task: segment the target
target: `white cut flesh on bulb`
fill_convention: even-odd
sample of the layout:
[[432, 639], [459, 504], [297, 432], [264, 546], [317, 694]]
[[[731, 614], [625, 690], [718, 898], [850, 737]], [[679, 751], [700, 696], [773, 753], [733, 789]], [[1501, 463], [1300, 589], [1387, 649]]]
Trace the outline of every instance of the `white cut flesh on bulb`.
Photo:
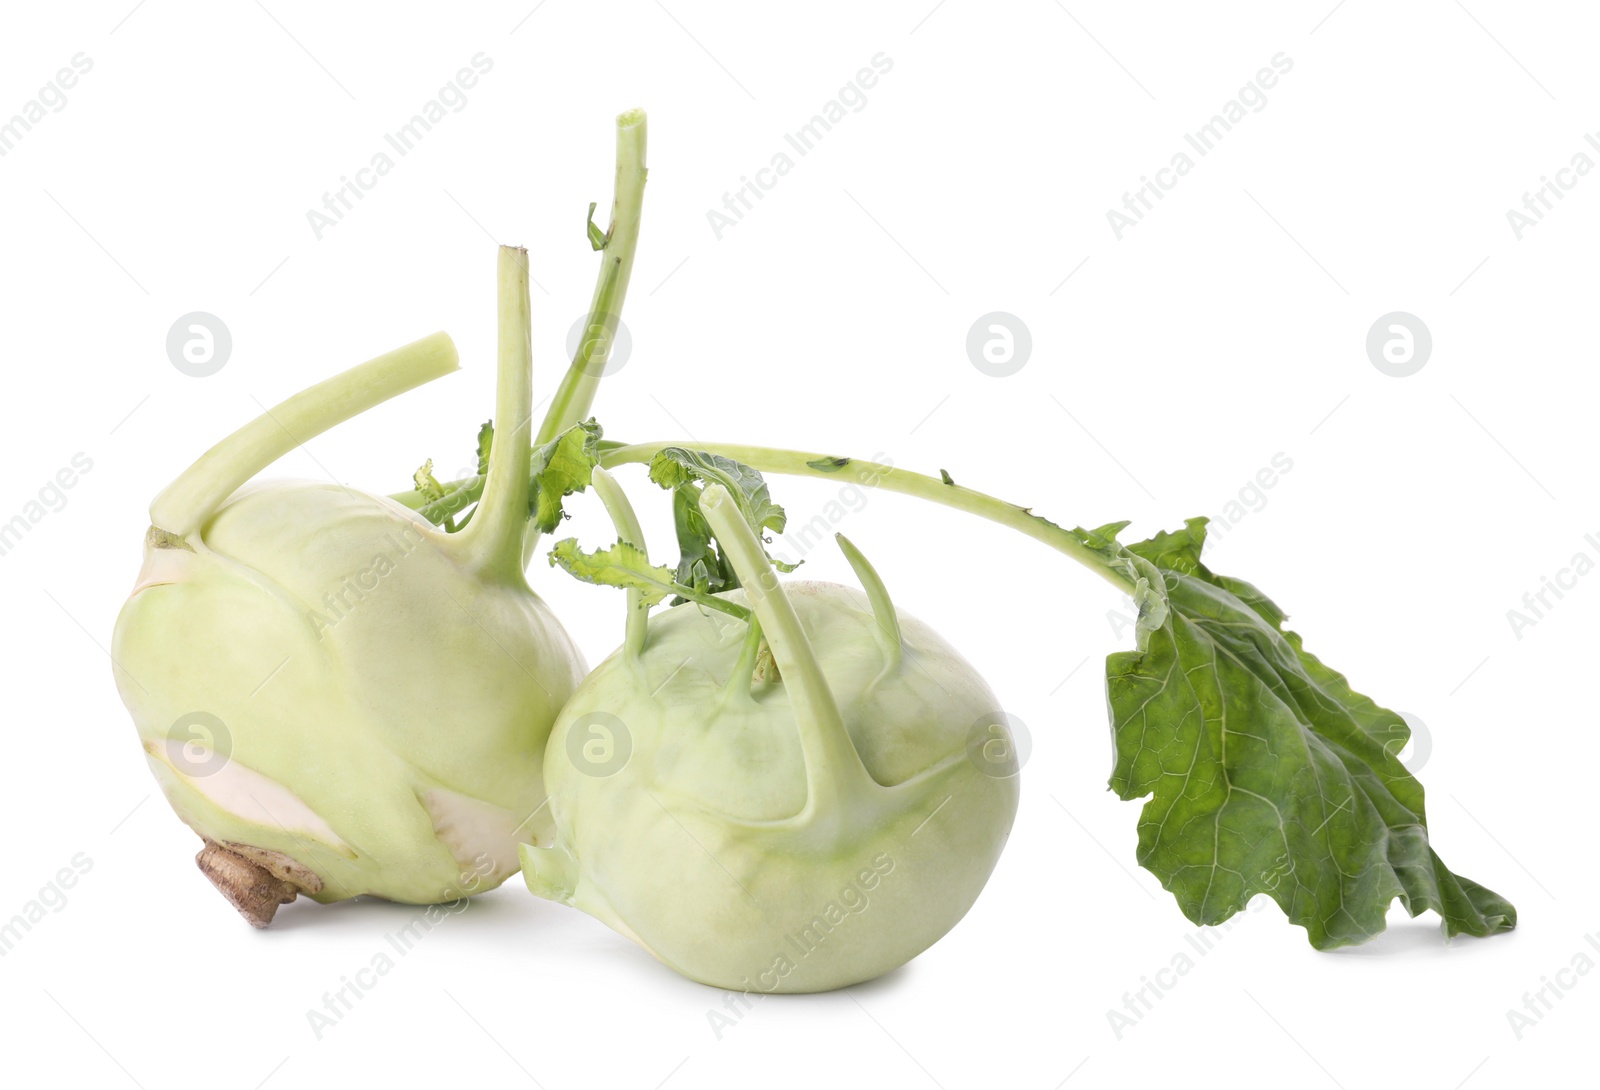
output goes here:
[[[812, 992], [843, 987], [887, 973], [930, 947], [966, 914], [989, 877], [1009, 834], [1018, 803], [1017, 765], [1005, 719], [983, 678], [930, 627], [895, 610], [874, 571], [846, 540], [840, 541], [867, 592], [829, 583], [795, 581], [780, 585], [757, 539], [721, 486], [707, 485], [700, 506], [744, 584], [724, 598], [752, 608], [776, 669], [753, 683], [745, 623], [688, 603], [642, 623], [631, 601], [629, 641], [589, 675], [556, 720], [544, 771], [557, 830], [554, 844], [522, 848], [524, 876], [532, 892], [582, 909], [637, 942], [678, 973], [715, 987], [752, 992]], [[643, 549], [636, 520], [601, 469], [593, 479], [626, 541]]]
[[392, 500], [329, 482], [251, 480], [294, 446], [381, 402], [458, 368], [450, 338], [438, 333], [298, 393], [217, 445], [153, 502], [143, 571], [116, 624], [112, 651], [119, 690], [134, 720], [151, 768], [175, 812], [206, 841], [199, 866], [252, 923], [264, 927], [279, 905], [303, 893], [323, 903], [369, 894], [409, 903], [435, 904], [494, 887], [517, 871], [517, 844], [551, 836], [541, 768], [548, 728], [586, 670], [579, 651], [522, 575], [532, 423], [526, 253], [504, 246], [499, 256], [500, 356], [494, 440], [481, 502], [466, 527], [449, 534]]

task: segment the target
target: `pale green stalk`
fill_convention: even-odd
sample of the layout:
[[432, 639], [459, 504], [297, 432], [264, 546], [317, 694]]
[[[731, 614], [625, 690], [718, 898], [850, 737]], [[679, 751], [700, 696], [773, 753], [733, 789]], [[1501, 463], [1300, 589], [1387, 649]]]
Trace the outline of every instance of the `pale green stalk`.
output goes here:
[[451, 339], [441, 331], [358, 365], [289, 397], [213, 446], [156, 497], [150, 506], [151, 525], [181, 538], [195, 532], [231, 494], [271, 464], [324, 431], [402, 393], [459, 369], [457, 352]]
[[746, 635], [740, 654], [733, 667], [723, 689], [721, 698], [723, 702], [740, 700], [748, 702], [752, 700], [751, 690], [754, 678], [754, 672], [763, 640], [762, 628], [758, 618], [753, 616], [748, 620]]
[[[620, 322], [635, 257], [646, 177], [647, 121], [644, 110], [633, 109], [617, 117], [616, 173], [611, 221], [601, 255], [601, 266], [580, 345], [552, 400], [534, 443], [541, 446], [588, 416], [605, 369]], [[531, 557], [540, 535], [529, 533], [523, 553], [524, 567]]]
[[[625, 492], [612, 475], [602, 468], [597, 467], [593, 470], [591, 481], [621, 540], [636, 547], [644, 556], [648, 564], [648, 550], [639, 520]], [[627, 609], [624, 648], [625, 655], [631, 662], [637, 662], [644, 649], [649, 609], [645, 602], [643, 590], [630, 587], [627, 591]]]
[[522, 545], [529, 531], [528, 502], [532, 423], [532, 362], [528, 256], [525, 248], [500, 246], [497, 260], [498, 362], [493, 441], [481, 499], [468, 527], [446, 540], [461, 550], [481, 572], [519, 581], [523, 580]]
[[714, 484], [704, 487], [699, 507], [735, 570], [778, 664], [797, 724], [808, 782], [808, 814], [844, 814], [850, 802], [864, 797], [873, 783], [858, 755], [806, 633], [761, 544], [724, 487]]
[[902, 661], [903, 641], [897, 613], [885, 585], [874, 567], [854, 544], [839, 532], [834, 538], [867, 594], [876, 621], [879, 641], [885, 657], [885, 677], [897, 671]]
[[[956, 484], [946, 484], [941, 479], [866, 460], [849, 459], [840, 467], [836, 458], [818, 453], [739, 444], [674, 441], [617, 446], [601, 453], [601, 464], [608, 467], [634, 463], [648, 464], [663, 448], [678, 447], [722, 455], [740, 462], [766, 474], [778, 474], [838, 481], [842, 478], [860, 486], [900, 493], [968, 513], [1017, 531], [1052, 548], [1086, 566], [1125, 594], [1132, 590], [1132, 584], [1069, 531], [1037, 515], [1032, 510]], [[468, 478], [445, 485], [447, 492], [462, 489], [462, 506], [475, 498], [478, 489], [474, 478]], [[417, 492], [396, 493], [391, 498], [415, 510], [426, 504]]]
[[661, 442], [621, 446], [602, 453], [602, 464], [609, 467], [631, 463], [649, 463], [659, 451], [674, 445], [721, 455], [763, 472], [846, 481], [908, 495], [978, 516], [1031, 537], [1085, 565], [1125, 593], [1131, 585], [1071, 533], [1023, 508], [977, 491], [914, 472], [854, 458], [842, 466], [821, 470], [814, 464], [834, 463], [838, 460], [822, 454], [756, 446], [723, 443]]

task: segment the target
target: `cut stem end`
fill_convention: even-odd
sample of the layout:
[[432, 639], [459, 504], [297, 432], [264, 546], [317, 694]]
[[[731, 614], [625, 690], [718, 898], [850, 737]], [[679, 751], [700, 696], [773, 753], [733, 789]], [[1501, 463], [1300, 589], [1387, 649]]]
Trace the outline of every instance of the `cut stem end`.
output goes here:
[[320, 891], [322, 883], [313, 873], [282, 854], [238, 845], [223, 845], [205, 838], [205, 847], [196, 855], [196, 863], [200, 870], [254, 928], [267, 928], [279, 906], [293, 902], [301, 892], [314, 893]]

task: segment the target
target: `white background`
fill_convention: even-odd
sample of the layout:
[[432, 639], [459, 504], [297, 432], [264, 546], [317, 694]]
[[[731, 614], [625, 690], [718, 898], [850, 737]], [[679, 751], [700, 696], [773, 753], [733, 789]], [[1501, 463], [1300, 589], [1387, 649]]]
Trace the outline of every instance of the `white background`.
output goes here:
[[[1161, 1085], [1519, 1086], [1588, 1074], [1600, 976], [1586, 977], [1518, 1040], [1506, 1017], [1600, 930], [1590, 822], [1597, 741], [1590, 675], [1600, 579], [1583, 580], [1518, 639], [1506, 616], [1600, 532], [1592, 491], [1594, 257], [1600, 177], [1588, 176], [1519, 241], [1505, 216], [1600, 129], [1592, 10], [1500, 0], [1132, 6], [1082, 0], [761, 6], [705, 3], [385, 5], [123, 3], [7, 6], [0, 35], [0, 119], [83, 51], [94, 68], [0, 163], [0, 293], [6, 349], [2, 522], [80, 451], [94, 467], [0, 564], [8, 723], [0, 919], [20, 910], [79, 852], [93, 869], [0, 963], [0, 1014], [9, 1071], [70, 1085], [210, 1088], [305, 1085], [1058, 1087]], [[650, 188], [628, 320], [635, 351], [596, 406], [612, 437], [770, 442], [939, 469], [1071, 525], [1134, 518], [1139, 535], [1223, 509], [1278, 452], [1294, 465], [1218, 546], [1213, 565], [1272, 594], [1314, 651], [1381, 702], [1426, 722], [1432, 839], [1449, 865], [1511, 897], [1523, 916], [1513, 935], [1445, 943], [1431, 914], [1351, 951], [1318, 954], [1263, 901], [1120, 1040], [1106, 1018], [1196, 930], [1133, 859], [1138, 806], [1112, 797], [1100, 659], [1131, 642], [1114, 591], [1041, 545], [901, 497], [873, 496], [843, 527], [876, 563], [903, 608], [933, 623], [970, 657], [1035, 740], [1013, 839], [977, 907], [947, 938], [903, 970], [845, 993], [764, 1000], [719, 1039], [707, 1021], [721, 994], [677, 978], [594, 920], [528, 896], [516, 878], [438, 929], [319, 1041], [305, 1017], [417, 910], [378, 903], [289, 906], [268, 932], [247, 928], [193, 867], [196, 840], [154, 790], [103, 650], [137, 568], [148, 500], [210, 443], [295, 389], [438, 328], [456, 337], [465, 370], [319, 438], [274, 471], [396, 492], [424, 457], [462, 467], [492, 402], [494, 240], [531, 248], [539, 384], [555, 383], [566, 330], [587, 304], [596, 261], [581, 232], [588, 201], [610, 202], [613, 115], [636, 104], [651, 111]], [[316, 239], [305, 216], [479, 51], [494, 70], [340, 225]], [[1294, 69], [1137, 227], [1117, 240], [1105, 216], [1281, 51]], [[706, 217], [880, 51], [893, 71], [720, 242]], [[621, 600], [546, 570], [531, 576], [594, 662], [621, 638]], [[179, 374], [163, 348], [172, 321], [196, 309], [221, 316], [235, 339], [229, 364], [205, 380]], [[1422, 317], [1435, 338], [1429, 364], [1404, 380], [1379, 373], [1363, 347], [1375, 318], [1398, 309]], [[986, 377], [965, 356], [967, 327], [997, 309], [1027, 322], [1034, 355], [1013, 378]], [[776, 496], [803, 522], [837, 493], [824, 482], [775, 480]], [[598, 544], [604, 526], [586, 497], [571, 528]], [[667, 542], [665, 501], [639, 491], [657, 542]], [[818, 548], [807, 573], [846, 580], [841, 558]]]

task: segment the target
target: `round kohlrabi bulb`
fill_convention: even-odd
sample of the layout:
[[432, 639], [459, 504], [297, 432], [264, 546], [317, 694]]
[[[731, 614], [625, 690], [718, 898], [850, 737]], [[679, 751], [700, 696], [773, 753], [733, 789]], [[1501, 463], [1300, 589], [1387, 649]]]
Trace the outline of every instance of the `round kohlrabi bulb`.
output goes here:
[[[139, 584], [118, 617], [113, 646], [120, 692], [134, 719], [150, 766], [176, 813], [206, 840], [326, 903], [366, 893], [412, 903], [439, 903], [495, 886], [517, 870], [516, 845], [549, 836], [540, 765], [549, 726], [583, 673], [580, 655], [548, 609], [519, 576], [485, 578], [452, 539], [395, 502], [326, 483], [285, 481], [245, 487], [179, 545], [150, 534]], [[208, 847], [207, 873], [233, 863]]]
[[[533, 893], [579, 907], [633, 940], [677, 972], [712, 986], [748, 992], [809, 992], [843, 987], [878, 976], [914, 958], [952, 928], [975, 902], [1007, 840], [1018, 803], [1017, 764], [1006, 720], [988, 686], [958, 652], [927, 625], [894, 611], [870, 567], [843, 541], [869, 593], [823, 582], [777, 583], [752, 537], [744, 554], [730, 548], [746, 587], [724, 597], [735, 604], [751, 601], [771, 652], [749, 655], [746, 624], [689, 604], [652, 619], [640, 649], [624, 646], [585, 678], [553, 727], [544, 770], [558, 832], [553, 846], [523, 848], [524, 877]], [[713, 524], [731, 507], [710, 486], [700, 503]], [[725, 547], [735, 527], [718, 525]]]
[[454, 347], [442, 333], [368, 362], [289, 399], [213, 448], [154, 501], [140, 579], [118, 618], [111, 648], [119, 690], [135, 722], [148, 762], [175, 812], [205, 840], [199, 867], [252, 923], [264, 927], [278, 907], [302, 893], [324, 903], [369, 894], [409, 903], [439, 903], [491, 888], [517, 871], [517, 845], [552, 835], [541, 770], [549, 726], [585, 671], [580, 653], [522, 576], [522, 552], [529, 525], [530, 409], [526, 255], [501, 249], [501, 355], [494, 438], [480, 502], [461, 532], [446, 533], [398, 503], [329, 482], [245, 482], [300, 442], [398, 393], [457, 368]]

